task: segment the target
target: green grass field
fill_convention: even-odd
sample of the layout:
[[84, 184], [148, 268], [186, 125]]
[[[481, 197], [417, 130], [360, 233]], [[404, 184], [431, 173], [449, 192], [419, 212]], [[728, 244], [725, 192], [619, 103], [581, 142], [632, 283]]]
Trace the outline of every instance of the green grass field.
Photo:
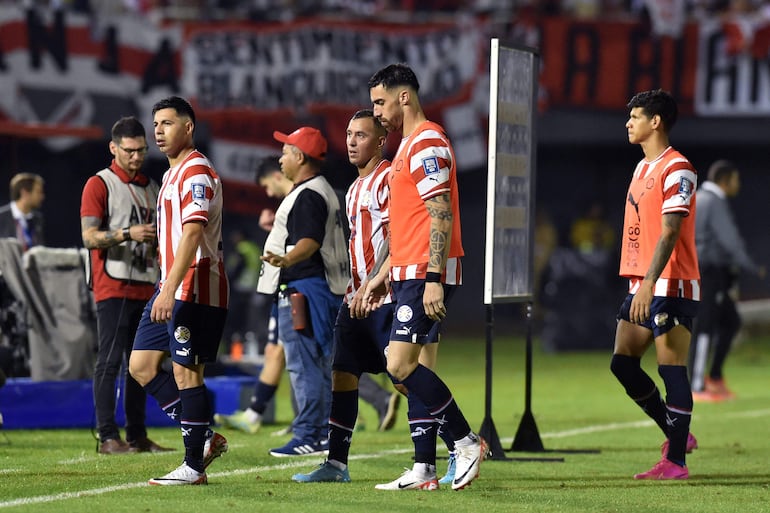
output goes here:
[[[353, 442], [350, 484], [300, 484], [289, 481], [293, 472], [311, 470], [320, 458], [278, 459], [267, 455], [268, 449], [286, 441], [269, 435], [290, 420], [287, 386], [280, 388], [277, 415], [281, 426], [265, 426], [257, 436], [222, 430], [230, 442], [230, 452], [210, 466], [208, 487], [148, 487], [145, 480], [173, 469], [181, 460], [181, 439], [176, 429], [150, 429], [151, 437], [164, 445], [180, 448], [176, 453], [100, 456], [94, 452], [95, 443], [89, 430], [9, 431], [0, 434], [0, 510], [11, 512], [245, 512], [485, 512], [753, 512], [770, 511], [770, 445], [768, 439], [770, 412], [770, 339], [752, 339], [740, 344], [728, 360], [726, 374], [739, 399], [728, 403], [696, 405], [692, 427], [701, 447], [688, 457], [691, 479], [679, 482], [640, 482], [632, 479], [633, 474], [650, 468], [659, 458], [660, 432], [628, 398], [609, 371], [610, 341], [606, 352], [545, 354], [534, 352], [533, 411], [547, 453], [505, 453], [512, 458], [564, 457], [564, 462], [524, 461], [486, 461], [482, 467], [481, 477], [466, 489], [455, 493], [448, 486], [436, 492], [387, 492], [374, 490], [374, 484], [395, 479], [404, 467], [411, 466], [411, 446], [404, 411], [391, 432], [357, 431]], [[484, 413], [484, 339], [452, 339], [451, 334], [441, 346], [439, 368], [475, 429], [480, 427]], [[524, 342], [502, 338], [495, 341], [493, 417], [504, 448], [510, 448], [524, 408]], [[653, 353], [649, 353], [644, 364], [658, 382]], [[370, 426], [376, 424], [374, 410], [365, 405], [361, 409]], [[594, 453], [557, 452], [566, 449], [599, 451]]]

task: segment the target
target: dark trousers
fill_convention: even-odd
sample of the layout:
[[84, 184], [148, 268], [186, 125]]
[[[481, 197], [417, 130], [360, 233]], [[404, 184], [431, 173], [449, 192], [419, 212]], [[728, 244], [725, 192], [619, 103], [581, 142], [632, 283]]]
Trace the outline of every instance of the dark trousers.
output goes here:
[[130, 441], [146, 437], [145, 417], [146, 395], [144, 390], [128, 373], [128, 362], [137, 326], [146, 302], [141, 300], [107, 299], [97, 303], [98, 350], [93, 380], [93, 389], [97, 428], [99, 433], [100, 441], [120, 438], [120, 433], [115, 419], [116, 401], [116, 386], [120, 377], [125, 379], [122, 393], [126, 422], [126, 439]]
[[736, 278], [735, 274], [727, 267], [719, 266], [706, 266], [701, 269], [701, 299], [697, 316], [695, 320], [690, 356], [691, 383], [693, 391], [702, 391], [709, 353], [713, 349], [713, 358], [708, 374], [711, 378], [718, 379], [722, 377], [722, 368], [730, 349], [733, 340], [741, 326], [741, 320], [730, 292]]

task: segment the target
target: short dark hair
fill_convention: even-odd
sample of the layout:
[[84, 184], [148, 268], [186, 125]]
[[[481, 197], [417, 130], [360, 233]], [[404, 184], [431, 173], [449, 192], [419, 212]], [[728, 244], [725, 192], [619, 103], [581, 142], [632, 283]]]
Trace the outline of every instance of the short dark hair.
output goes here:
[[369, 109], [363, 109], [354, 113], [350, 120], [363, 119], [371, 119], [373, 123], [375, 132], [377, 136], [387, 136], [387, 131], [381, 123], [379, 119], [374, 116], [373, 110]]
[[727, 160], [716, 160], [709, 168], [707, 175], [707, 179], [715, 183], [720, 183], [729, 178], [738, 171], [737, 167], [731, 162]]
[[157, 111], [169, 108], [173, 109], [180, 115], [188, 116], [194, 124], [196, 123], [194, 110], [188, 101], [178, 96], [172, 96], [163, 99], [154, 104], [152, 111], [153, 117]]
[[257, 167], [256, 175], [257, 183], [262, 179], [266, 177], [273, 172], [277, 171], [280, 172], [280, 167], [279, 156], [273, 155], [262, 158], [260, 162]]
[[645, 115], [651, 118], [656, 115], [659, 115], [663, 124], [665, 133], [669, 133], [677, 121], [678, 115], [678, 108], [675, 100], [670, 93], [661, 89], [639, 92], [628, 102], [627, 107], [631, 109], [639, 107], [644, 111]]
[[386, 90], [396, 86], [408, 86], [412, 88], [416, 91], [419, 91], [419, 82], [413, 70], [407, 64], [399, 63], [389, 65], [374, 73], [368, 82], [368, 88], [371, 89], [381, 84]]
[[130, 116], [121, 118], [112, 126], [111, 133], [112, 142], [119, 143], [123, 137], [124, 138], [146, 137], [146, 132], [144, 127], [136, 117]]
[[23, 191], [31, 192], [36, 183], [44, 184], [44, 179], [38, 174], [22, 172], [13, 176], [10, 182], [10, 196], [12, 201], [16, 201], [20, 199], [22, 190]]

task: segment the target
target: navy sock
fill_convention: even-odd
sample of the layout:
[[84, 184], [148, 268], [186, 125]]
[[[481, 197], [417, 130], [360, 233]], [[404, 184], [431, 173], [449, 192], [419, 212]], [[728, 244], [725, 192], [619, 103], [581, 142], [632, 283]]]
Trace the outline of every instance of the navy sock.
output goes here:
[[443, 381], [432, 371], [422, 365], [418, 364], [414, 371], [401, 382], [407, 387], [410, 395], [414, 394], [425, 406], [429, 414], [434, 417], [439, 424], [446, 427], [454, 440], [458, 440], [468, 435], [471, 431], [470, 427], [452, 396], [451, 392]]
[[414, 459], [415, 463], [424, 463], [435, 465], [436, 461], [436, 455], [437, 425], [434, 418], [430, 415], [425, 406], [414, 394], [410, 393], [407, 397], [408, 405], [408, 420], [411, 437], [414, 445]]
[[255, 395], [251, 398], [252, 402], [250, 408], [259, 414], [263, 414], [267, 406], [267, 404], [273, 397], [278, 387], [275, 385], [271, 385], [258, 381], [255, 391]]
[[646, 372], [641, 369], [641, 359], [636, 357], [614, 354], [611, 363], [611, 370], [618, 380], [624, 387], [626, 392], [659, 427], [667, 437], [668, 429], [666, 421], [666, 406], [655, 383]]
[[329, 423], [329, 452], [328, 459], [337, 461], [347, 465], [350, 447], [358, 412], [358, 390], [340, 392], [336, 391], [332, 391], [332, 402]]
[[203, 450], [206, 433], [209, 428], [211, 412], [211, 408], [206, 386], [202, 385], [198, 387], [182, 390], [180, 392], [183, 414], [180, 422], [182, 431], [185, 449], [185, 461], [187, 465], [199, 472], [204, 472], [203, 459]]
[[666, 400], [669, 447], [667, 459], [681, 466], [685, 465], [686, 442], [688, 437], [693, 405], [692, 394], [686, 366], [660, 365], [658, 371], [666, 386]]
[[181, 415], [182, 405], [180, 398], [180, 393], [172, 376], [166, 371], [160, 370], [156, 376], [144, 387], [145, 391], [155, 399], [161, 408], [168, 417], [175, 422], [179, 423]]

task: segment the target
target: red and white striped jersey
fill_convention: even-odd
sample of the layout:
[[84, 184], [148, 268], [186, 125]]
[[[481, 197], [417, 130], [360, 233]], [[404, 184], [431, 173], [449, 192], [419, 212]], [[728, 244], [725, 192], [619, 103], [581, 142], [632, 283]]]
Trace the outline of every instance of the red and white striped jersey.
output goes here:
[[678, 212], [684, 216], [677, 241], [667, 263], [655, 285], [654, 296], [677, 297], [700, 300], [699, 280], [700, 276], [695, 241], [695, 223], [697, 174], [691, 163], [680, 153], [670, 147], [652, 162], [641, 160], [637, 165], [629, 186], [626, 203], [619, 275], [629, 278], [629, 293], [635, 293], [651, 265], [654, 253], [662, 232], [662, 215]]
[[456, 159], [450, 143], [442, 127], [435, 123], [426, 120], [410, 136], [403, 139], [390, 168], [389, 182], [390, 194], [389, 217], [391, 236], [391, 280], [396, 281], [414, 279], [424, 279], [430, 255], [430, 228], [431, 220], [424, 202], [440, 194], [449, 193], [453, 218], [451, 238], [447, 262], [442, 278], [443, 282], [451, 285], [460, 284], [462, 279], [461, 258], [464, 254], [461, 240], [459, 200], [456, 172]]
[[178, 165], [170, 169], [164, 174], [158, 198], [157, 226], [161, 275], [160, 282], [161, 288], [172, 266], [182, 234], [183, 224], [190, 222], [202, 222], [204, 226], [203, 238], [197, 250], [192, 264], [175, 294], [177, 300], [224, 308], [228, 306], [229, 288], [225, 272], [222, 245], [222, 209], [223, 205], [221, 181], [208, 159], [195, 149]]
[[[345, 294], [345, 301], [349, 302], [368, 274], [372, 271], [377, 256], [383, 245], [387, 243], [388, 225], [384, 221], [387, 215], [388, 203], [388, 177], [390, 162], [386, 160], [382, 160], [371, 173], [364, 177], [358, 177], [350, 186], [345, 196], [346, 212], [350, 229], [349, 251], [350, 255], [351, 278]], [[392, 301], [389, 295], [385, 302]]]

